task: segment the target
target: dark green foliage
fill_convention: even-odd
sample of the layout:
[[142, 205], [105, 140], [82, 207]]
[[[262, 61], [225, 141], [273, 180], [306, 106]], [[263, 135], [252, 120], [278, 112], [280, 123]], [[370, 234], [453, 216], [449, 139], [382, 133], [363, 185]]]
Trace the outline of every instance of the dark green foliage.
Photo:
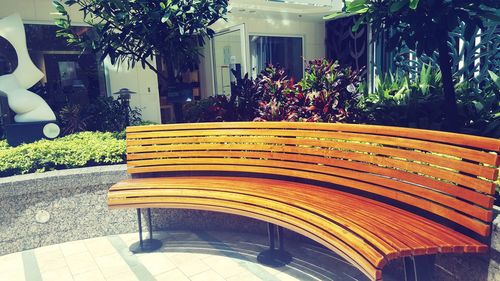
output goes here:
[[[498, 23], [488, 22], [485, 29], [475, 31], [474, 36], [469, 40], [465, 40], [465, 24], [463, 23], [455, 30], [450, 33], [450, 41], [451, 45], [456, 47], [451, 48], [451, 55], [453, 63], [453, 78], [454, 82], [463, 81], [467, 83], [477, 85], [471, 88], [474, 92], [480, 94], [485, 86], [492, 82], [488, 72], [492, 71], [496, 73], [500, 72], [500, 34], [500, 26]], [[425, 55], [417, 56], [416, 53], [405, 45], [396, 49], [395, 61], [398, 71], [414, 75], [418, 74], [423, 64], [438, 65], [438, 55], [436, 52], [432, 55]]]
[[185, 120], [187, 122], [209, 122], [232, 121], [245, 121], [252, 120], [255, 116], [260, 95], [255, 92], [256, 86], [255, 82], [248, 78], [248, 73], [243, 77], [239, 77], [237, 72], [233, 72], [236, 78], [236, 82], [231, 83], [231, 94], [229, 97], [225, 95], [218, 95], [206, 98], [199, 101], [194, 101], [186, 103], [183, 108]]
[[236, 78], [236, 82], [231, 84], [231, 95], [229, 99], [229, 105], [228, 112], [233, 115], [228, 116], [228, 120], [252, 120], [256, 113], [256, 106], [261, 97], [256, 92], [257, 85], [252, 80], [248, 78], [248, 72], [244, 77], [240, 77], [236, 71], [232, 71]]
[[121, 100], [110, 97], [97, 97], [91, 104], [88, 109], [88, 115], [92, 116], [89, 122], [89, 129], [95, 131], [112, 132], [124, 130], [127, 125], [126, 115], [126, 111], [129, 110], [129, 119], [131, 125], [138, 125], [141, 121], [141, 116], [140, 109], [136, 108], [131, 108]]
[[59, 113], [59, 117], [62, 127], [62, 134], [67, 135], [87, 130], [88, 126], [88, 122], [92, 117], [83, 110], [81, 105], [76, 104], [72, 104], [63, 107]]
[[[182, 71], [195, 68], [199, 61], [199, 48], [203, 46], [207, 37], [211, 37], [215, 33], [209, 26], [223, 17], [227, 13], [228, 0], [218, 0], [203, 1], [195, 0], [169, 0], [161, 1], [139, 0], [134, 1], [122, 0], [66, 0], [64, 1], [53, 1], [55, 7], [61, 17], [56, 20], [56, 25], [61, 28], [57, 35], [65, 38], [70, 44], [79, 46], [86, 51], [92, 51], [97, 54], [103, 59], [108, 55], [113, 64], [126, 62], [130, 67], [139, 61], [144, 69], [147, 66], [159, 74], [157, 70], [150, 60], [153, 56], [160, 55], [177, 70]], [[82, 34], [75, 34], [71, 27], [71, 21], [65, 6], [80, 9], [84, 15], [84, 20], [92, 29]]]
[[62, 131], [64, 135], [85, 131], [118, 132], [124, 130], [127, 124], [126, 119], [126, 111], [129, 110], [129, 119], [131, 125], [138, 125], [141, 121], [141, 116], [139, 108], [131, 108], [120, 100], [109, 97], [99, 97], [93, 100], [92, 100], [90, 104], [84, 107], [80, 105], [75, 105], [71, 104], [63, 107], [59, 114], [59, 118], [62, 125]]
[[124, 163], [126, 150], [125, 145], [125, 141], [116, 139], [111, 133], [89, 132], [83, 132], [52, 140], [43, 140], [28, 144], [24, 144], [16, 147], [10, 147], [6, 141], [0, 141], [0, 176], [6, 176], [53, 170], [92, 166]]
[[408, 127], [417, 127], [424, 128], [441, 129], [443, 121], [443, 112], [441, 106], [443, 98], [442, 91], [441, 75], [439, 70], [427, 65], [423, 65], [420, 74], [412, 80], [402, 75], [389, 73], [381, 77], [377, 76], [375, 83], [375, 91], [370, 94], [366, 94], [362, 101], [363, 115], [366, 122], [385, 125]]
[[500, 80], [497, 75], [492, 72], [488, 72], [492, 82], [486, 85], [480, 93], [474, 92], [475, 84], [463, 83], [457, 85], [457, 97], [459, 101], [459, 115], [464, 127], [468, 129], [468, 132], [496, 138], [500, 138]]
[[[444, 121], [441, 105], [443, 99], [441, 77], [439, 70], [428, 65], [423, 65], [421, 73], [412, 80], [398, 75], [388, 74], [381, 79], [377, 78], [375, 91], [371, 94], [366, 94], [361, 104], [363, 111], [364, 121], [370, 123], [395, 126], [414, 127], [429, 129], [442, 129]], [[500, 89], [494, 82], [487, 85], [479, 94], [474, 89], [473, 84], [465, 82], [456, 85], [458, 112], [457, 119], [458, 131], [466, 133], [500, 138]], [[491, 75], [492, 80], [498, 79], [492, 72]]]
[[[360, 14], [354, 29], [358, 28], [361, 24], [366, 23], [371, 25], [375, 33], [381, 32], [391, 29], [391, 35], [387, 45], [390, 49], [404, 43], [416, 50], [418, 57], [422, 54], [432, 55], [438, 49], [441, 41], [447, 41], [449, 33], [455, 31], [463, 22], [465, 26], [465, 40], [472, 38], [477, 28], [484, 28], [486, 20], [500, 21], [498, 13], [500, 2], [496, 0], [469, 1], [465, 0], [436, 0], [430, 1], [408, 0], [388, 0], [384, 1], [370, 0], [346, 0], [345, 5], [345, 11], [349, 14]], [[337, 13], [325, 18], [329, 19], [346, 15], [342, 13]]]
[[[356, 14], [360, 16], [353, 29], [357, 29], [361, 24], [369, 24], [375, 33], [385, 32], [390, 35], [387, 45], [388, 50], [405, 44], [416, 51], [418, 56], [425, 54], [431, 56], [434, 52], [438, 52], [438, 63], [442, 74], [444, 101], [443, 108], [446, 113], [446, 127], [450, 130], [456, 130], [458, 126], [456, 122], [458, 118], [457, 105], [452, 73], [451, 43], [448, 36], [463, 23], [464, 27], [464, 38], [469, 41], [474, 35], [478, 27], [484, 29], [486, 21], [491, 20], [498, 22], [500, 18], [498, 14], [500, 7], [500, 1], [494, 0], [469, 1], [465, 0], [456, 1], [446, 0], [421, 1], [417, 0], [389, 0], [385, 1], [371, 0], [345, 0], [345, 11], [351, 15]], [[327, 18], [345, 17], [345, 13], [337, 13]]]
[[[229, 101], [226, 95], [218, 95], [217, 96], [211, 97], [206, 98], [199, 101], [194, 101], [186, 103], [183, 108], [184, 112], [183, 115], [185, 121], [190, 123], [205, 122], [211, 122], [230, 121], [232, 120], [228, 117]], [[229, 115], [235, 115], [234, 113]]]

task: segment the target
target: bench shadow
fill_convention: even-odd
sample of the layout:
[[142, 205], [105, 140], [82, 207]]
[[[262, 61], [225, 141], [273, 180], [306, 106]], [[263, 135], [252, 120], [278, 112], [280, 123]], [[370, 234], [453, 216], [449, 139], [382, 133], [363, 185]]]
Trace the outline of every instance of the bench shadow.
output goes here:
[[[234, 260], [260, 280], [273, 281], [288, 280], [307, 281], [311, 280], [322, 281], [369, 281], [366, 277], [357, 269], [329, 250], [315, 243], [291, 240], [287, 241], [287, 249], [293, 256], [293, 261], [284, 267], [274, 268], [265, 267], [257, 262], [257, 255], [267, 249], [267, 237], [263, 235], [245, 233], [210, 231], [195, 231], [191, 232], [181, 231], [163, 231], [155, 233], [156, 238], [163, 240], [163, 247], [156, 252], [171, 253], [189, 253], [223, 257]], [[390, 281], [396, 281], [397, 279], [386, 278]]]

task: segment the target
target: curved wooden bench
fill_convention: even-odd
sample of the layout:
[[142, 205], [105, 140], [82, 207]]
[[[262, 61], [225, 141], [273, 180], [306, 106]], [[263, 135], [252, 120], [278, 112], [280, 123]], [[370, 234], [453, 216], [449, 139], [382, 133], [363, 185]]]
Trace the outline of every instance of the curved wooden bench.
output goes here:
[[[397, 258], [418, 257], [408, 261], [415, 263], [419, 257], [441, 253], [483, 253], [487, 251], [492, 219], [493, 196], [500, 162], [500, 140], [442, 132], [381, 126], [337, 124], [268, 122], [244, 122], [240, 123], [203, 123], [129, 127], [127, 131], [127, 149], [128, 171], [133, 175], [132, 179], [120, 182], [109, 190], [109, 208], [183, 208], [216, 211], [252, 217], [296, 231], [326, 246], [353, 264], [372, 280], [381, 280], [384, 265]], [[417, 274], [414, 268], [407, 276]]]

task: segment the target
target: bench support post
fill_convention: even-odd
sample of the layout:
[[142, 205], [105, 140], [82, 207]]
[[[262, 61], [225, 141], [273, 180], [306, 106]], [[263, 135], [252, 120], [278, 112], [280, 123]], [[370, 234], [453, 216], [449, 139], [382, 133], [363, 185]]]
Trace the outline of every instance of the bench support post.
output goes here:
[[[272, 267], [281, 267], [289, 264], [292, 260], [291, 254], [287, 252], [284, 248], [284, 241], [283, 228], [270, 223], [268, 225], [269, 249], [262, 252], [256, 257], [259, 263]], [[276, 231], [279, 241], [279, 247], [277, 250], [275, 241]]]
[[141, 213], [141, 209], [137, 209], [137, 217], [139, 232], [139, 241], [131, 245], [128, 249], [133, 253], [147, 253], [152, 252], [162, 247], [162, 242], [159, 240], [153, 238], [152, 220], [151, 215], [151, 209], [147, 208], [148, 221], [149, 225], [148, 226], [149, 235], [149, 239], [143, 240], [142, 226]]
[[404, 265], [405, 281], [431, 281], [433, 277], [435, 259], [435, 255], [425, 255], [421, 256], [404, 257]]

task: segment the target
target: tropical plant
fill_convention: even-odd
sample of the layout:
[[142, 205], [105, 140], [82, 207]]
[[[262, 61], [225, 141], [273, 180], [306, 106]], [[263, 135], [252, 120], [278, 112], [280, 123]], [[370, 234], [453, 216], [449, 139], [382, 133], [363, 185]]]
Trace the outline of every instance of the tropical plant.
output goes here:
[[92, 117], [85, 112], [80, 105], [74, 104], [70, 104], [63, 107], [59, 113], [59, 117], [62, 127], [62, 134], [65, 135], [81, 132], [87, 130], [88, 126], [88, 122]]
[[[451, 54], [453, 65], [453, 79], [455, 83], [462, 82], [477, 85], [469, 88], [474, 92], [480, 94], [485, 85], [492, 83], [488, 71], [500, 72], [500, 41], [500, 28], [499, 23], [489, 22], [485, 25], [485, 29], [477, 29], [470, 40], [466, 40], [465, 35], [465, 24], [461, 23], [457, 29], [450, 33], [450, 41], [453, 46]], [[423, 54], [417, 57], [416, 52], [404, 45], [396, 49], [395, 60], [398, 70], [413, 76], [417, 75], [423, 64], [428, 64], [437, 65], [438, 57], [437, 51], [430, 55]]]
[[[92, 100], [86, 111], [86, 114], [91, 117], [88, 121], [88, 128], [93, 131], [112, 132], [118, 132], [124, 130], [127, 125], [138, 125], [141, 121], [141, 110], [138, 108], [132, 108], [127, 104], [121, 100], [110, 97], [99, 97], [93, 100]], [[126, 120], [127, 116], [126, 111], [128, 111], [128, 121]]]
[[363, 103], [368, 104], [376, 104], [380, 106], [394, 106], [408, 103], [409, 95], [409, 79], [406, 77], [401, 77], [399, 72], [394, 73], [390, 72], [384, 75], [377, 75], [375, 78], [375, 87], [374, 91], [369, 93], [365, 93], [365, 97], [363, 99]]
[[201, 122], [211, 122], [232, 121], [231, 117], [235, 115], [233, 112], [228, 112], [230, 107], [228, 97], [225, 95], [216, 95], [197, 101], [193, 101], [185, 103], [183, 107], [183, 115], [186, 122], [194, 123]]
[[441, 109], [439, 110], [440, 103], [442, 99], [442, 91], [441, 76], [440, 71], [430, 65], [422, 65], [420, 73], [412, 80], [398, 72], [394, 74], [390, 72], [384, 75], [377, 75], [375, 82], [375, 90], [371, 93], [367, 92], [362, 100], [362, 106], [366, 122], [388, 125], [428, 127], [432, 123], [434, 127], [441, 127], [442, 119]]
[[[443, 129], [443, 115], [440, 107], [443, 97], [440, 71], [434, 67], [424, 64], [419, 74], [412, 80], [402, 75], [389, 73], [384, 76], [378, 76], [376, 80], [376, 87], [373, 93], [366, 92], [361, 104], [366, 123], [415, 127], [431, 129]], [[457, 123], [461, 132], [493, 137], [500, 137], [500, 87], [495, 83], [490, 83], [478, 93], [471, 89], [477, 86], [468, 82], [463, 82], [455, 85], [457, 96], [458, 118]], [[490, 71], [491, 80], [500, 83], [497, 76]]]
[[342, 68], [338, 63], [324, 59], [310, 61], [307, 66], [303, 80], [295, 85], [284, 76], [285, 71], [279, 67], [268, 66], [258, 78], [262, 97], [259, 104], [259, 115], [255, 120], [262, 121], [296, 121], [319, 122], [355, 122], [359, 119], [358, 104], [362, 95], [359, 90], [362, 79], [361, 74], [363, 70], [354, 71], [350, 68]]
[[359, 71], [354, 71], [350, 68], [342, 68], [338, 63], [324, 59], [311, 61], [307, 65], [304, 78], [297, 84], [287, 77], [285, 68], [269, 64], [254, 80], [249, 79], [247, 75], [240, 77], [236, 76], [236, 83], [232, 84], [231, 96], [220, 95], [188, 103], [184, 107], [184, 114], [189, 122], [238, 121], [297, 121], [320, 122], [356, 122], [359, 117], [358, 103], [362, 95], [361, 84], [363, 68]]
[[299, 93], [306, 94], [306, 105], [313, 106], [315, 113], [312, 120], [316, 121], [331, 122], [356, 122], [358, 117], [357, 106], [362, 95], [359, 90], [363, 77], [364, 69], [362, 68], [356, 71], [349, 67], [345, 68], [341, 67], [338, 63], [330, 60], [323, 59], [310, 61], [306, 67], [304, 79], [298, 83], [298, 87]]
[[500, 4], [499, 0], [463, 1], [437, 0], [433, 1], [405, 0], [389, 0], [385, 1], [369, 0], [346, 0], [344, 9], [345, 13], [336, 13], [326, 18], [343, 17], [347, 15], [360, 15], [353, 29], [356, 30], [362, 24], [369, 24], [376, 33], [390, 31], [390, 36], [386, 46], [391, 49], [405, 44], [416, 51], [418, 57], [422, 54], [432, 55], [434, 51], [438, 53], [438, 62], [442, 75], [444, 95], [444, 109], [446, 113], [447, 129], [456, 130], [458, 126], [456, 122], [458, 113], [452, 73], [452, 59], [450, 54], [452, 49], [449, 37], [450, 33], [457, 29], [462, 22], [465, 24], [465, 39], [470, 40], [477, 28], [484, 28], [485, 22], [489, 19], [499, 21], [498, 11]]
[[228, 110], [230, 120], [236, 121], [239, 120], [252, 120], [256, 113], [257, 108], [256, 108], [260, 98], [260, 95], [256, 93], [256, 83], [251, 79], [249, 77], [248, 73], [241, 77], [237, 71], [233, 70], [233, 75], [236, 77], [236, 81], [231, 83], [231, 94], [229, 99]]
[[[129, 67], [139, 63], [145, 68], [147, 66], [161, 77], [166, 79], [151, 60], [154, 56], [161, 56], [178, 71], [193, 69], [198, 64], [200, 55], [199, 48], [203, 46], [206, 38], [214, 35], [214, 31], [209, 26], [223, 18], [228, 9], [228, 0], [212, 0], [208, 1], [190, 0], [167, 0], [161, 1], [139, 0], [135, 1], [121, 0], [61, 0], [52, 2], [60, 15], [55, 22], [59, 28], [58, 36], [65, 38], [69, 44], [81, 47], [84, 51], [92, 51], [98, 55], [101, 60], [109, 56], [112, 64], [126, 62]], [[71, 19], [65, 8], [76, 6], [84, 15], [83, 21], [92, 28], [86, 32], [77, 34], [72, 28]]]
[[[142, 123], [140, 109], [136, 108], [132, 108], [121, 100], [110, 97], [99, 97], [90, 101], [90, 104], [84, 108], [80, 105], [76, 104], [69, 104], [63, 107], [59, 113], [59, 119], [62, 125], [62, 131], [63, 135], [67, 135], [79, 132], [86, 131], [117, 132], [123, 131], [128, 123], [131, 125], [138, 125]], [[127, 116], [126, 111], [128, 110], [129, 122], [126, 121]]]
[[295, 96], [293, 81], [289, 80], [286, 74], [287, 73], [285, 68], [279, 65], [268, 64], [260, 74], [256, 78], [254, 81], [255, 85], [255, 94], [257, 102], [257, 121], [294, 121], [298, 118], [297, 111], [303, 101]]
[[475, 85], [467, 82], [460, 83], [457, 87], [457, 97], [459, 101], [459, 109], [460, 117], [465, 128], [466, 127], [469, 133], [478, 134], [496, 138], [500, 138], [500, 80], [497, 74], [490, 71], [489, 74], [492, 83], [490, 83], [478, 93], [472, 90], [471, 88], [475, 88]]

